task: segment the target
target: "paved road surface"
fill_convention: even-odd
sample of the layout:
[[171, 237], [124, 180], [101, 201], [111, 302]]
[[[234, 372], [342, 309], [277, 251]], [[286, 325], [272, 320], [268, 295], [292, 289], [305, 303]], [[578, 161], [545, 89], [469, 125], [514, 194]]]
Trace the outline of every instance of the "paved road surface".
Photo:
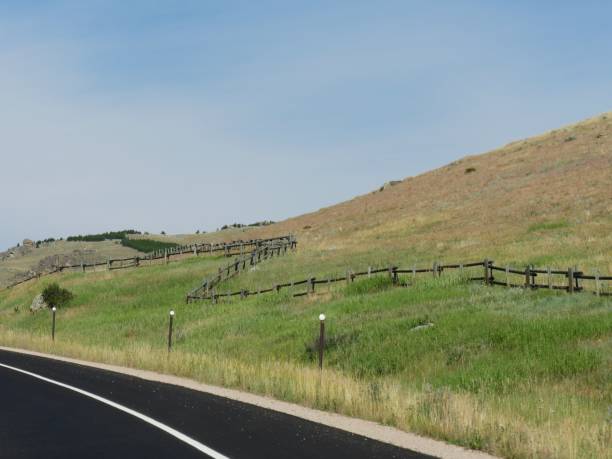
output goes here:
[[135, 377], [55, 360], [4, 351], [0, 351], [0, 458], [174, 458], [228, 457], [233, 459], [246, 458], [431, 458], [424, 455], [288, 415], [177, 386], [143, 380]]

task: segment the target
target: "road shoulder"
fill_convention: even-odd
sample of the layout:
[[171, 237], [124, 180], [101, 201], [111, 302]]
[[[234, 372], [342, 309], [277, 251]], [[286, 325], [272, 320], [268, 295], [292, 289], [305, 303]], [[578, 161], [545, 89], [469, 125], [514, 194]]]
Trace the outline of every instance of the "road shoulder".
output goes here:
[[294, 416], [317, 423], [418, 452], [442, 458], [465, 459], [494, 459], [494, 456], [482, 452], [470, 450], [461, 447], [425, 437], [373, 422], [305, 407], [299, 405], [241, 391], [201, 383], [190, 379], [143, 370], [70, 358], [21, 349], [0, 346], [1, 350], [58, 360], [64, 362], [72, 363], [128, 375], [146, 380], [170, 384], [222, 397], [260, 407]]

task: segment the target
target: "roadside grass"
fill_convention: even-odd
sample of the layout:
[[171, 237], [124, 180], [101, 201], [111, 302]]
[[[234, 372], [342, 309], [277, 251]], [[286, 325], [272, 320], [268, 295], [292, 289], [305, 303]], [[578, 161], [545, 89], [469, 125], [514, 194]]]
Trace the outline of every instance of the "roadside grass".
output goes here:
[[[385, 274], [328, 289], [318, 285], [319, 295], [295, 299], [289, 291], [241, 300], [184, 304], [184, 293], [227, 260], [201, 257], [161, 266], [119, 272], [82, 274], [74, 272], [0, 293], [0, 343], [10, 345], [186, 376], [208, 383], [242, 389], [305, 405], [369, 419], [507, 457], [611, 457], [612, 425], [606, 418], [612, 402], [612, 305], [610, 299], [554, 292], [491, 288], [467, 282], [464, 276], [449, 271], [439, 278], [405, 276], [408, 287], [393, 287]], [[39, 290], [53, 280], [76, 294], [71, 306], [58, 312], [56, 342], [51, 344], [49, 312], [29, 313], [25, 309]], [[316, 357], [319, 312], [327, 315], [327, 344], [323, 374], [318, 374]], [[170, 356], [165, 349], [169, 308], [177, 310], [174, 345]], [[276, 280], [289, 259], [288, 255], [265, 263]]]

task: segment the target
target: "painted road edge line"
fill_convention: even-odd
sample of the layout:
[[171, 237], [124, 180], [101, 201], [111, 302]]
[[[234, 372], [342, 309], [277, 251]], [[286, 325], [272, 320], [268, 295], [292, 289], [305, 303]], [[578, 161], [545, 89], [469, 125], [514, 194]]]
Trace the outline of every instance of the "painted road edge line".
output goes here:
[[24, 370], [15, 367], [0, 363], [0, 367], [6, 368], [35, 378], [73, 391], [88, 397], [131, 415], [169, 434], [200, 451], [208, 455], [214, 459], [229, 459], [228, 457], [210, 448], [194, 439], [150, 417], [124, 406], [100, 396], [67, 384], [45, 377], [41, 375]]

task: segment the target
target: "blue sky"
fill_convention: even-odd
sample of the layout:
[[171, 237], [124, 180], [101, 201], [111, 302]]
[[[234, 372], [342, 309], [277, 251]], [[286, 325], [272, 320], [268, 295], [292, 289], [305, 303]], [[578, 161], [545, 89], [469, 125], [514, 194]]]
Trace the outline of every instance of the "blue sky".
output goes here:
[[0, 248], [11, 246], [25, 237], [37, 239], [131, 227], [152, 232], [185, 232], [214, 229], [225, 223], [287, 218], [363, 194], [390, 180], [418, 174], [469, 154], [479, 153], [515, 140], [610, 110], [609, 96], [612, 92], [612, 9], [607, 2], [405, 1], [277, 1], [199, 1], [63, 1], [2, 1], [0, 9]]

